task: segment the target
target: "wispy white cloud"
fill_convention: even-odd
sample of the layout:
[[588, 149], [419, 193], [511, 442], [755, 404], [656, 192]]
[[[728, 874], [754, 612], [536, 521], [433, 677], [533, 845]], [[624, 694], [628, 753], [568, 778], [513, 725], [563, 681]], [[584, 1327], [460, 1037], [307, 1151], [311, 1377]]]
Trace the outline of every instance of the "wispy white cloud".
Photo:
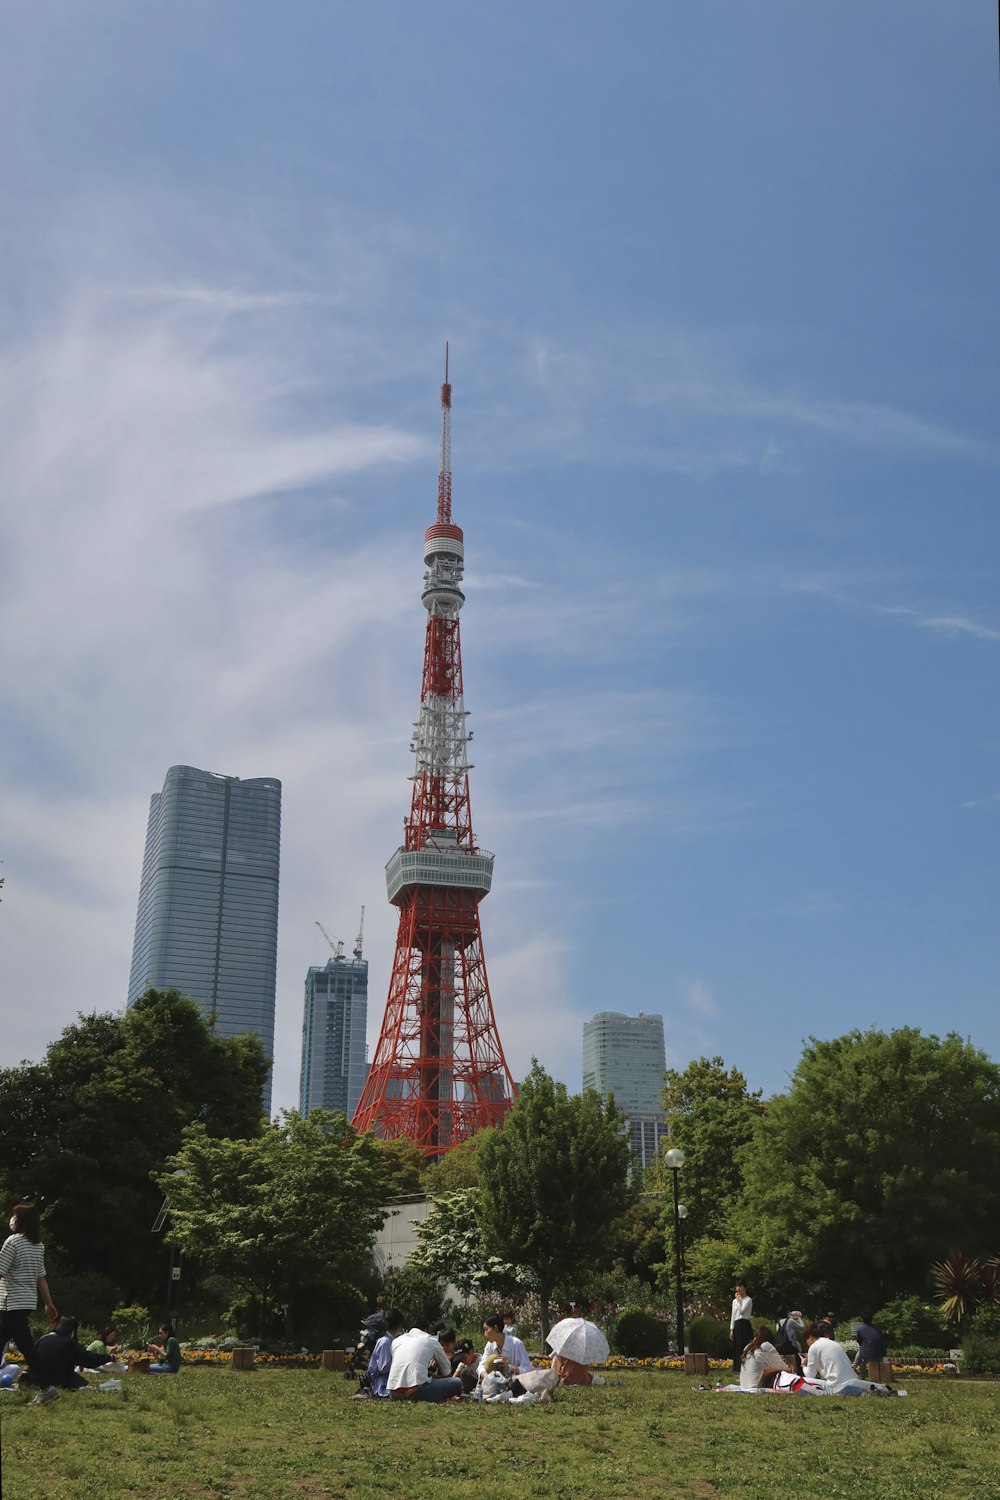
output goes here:
[[995, 641], [1000, 639], [1000, 631], [984, 624], [968, 615], [955, 612], [943, 613], [926, 613], [909, 606], [891, 605], [877, 605], [872, 607], [882, 614], [894, 616], [921, 629], [948, 636], [971, 636], [977, 639]]
[[[527, 334], [510, 340], [509, 359], [524, 370], [523, 407], [511, 406], [503, 422], [507, 466], [517, 467], [524, 459], [574, 462], [594, 458], [706, 478], [737, 469], [765, 470], [786, 464], [786, 437], [814, 438], [901, 455], [936, 454], [972, 463], [995, 465], [1000, 458], [996, 444], [933, 417], [886, 402], [853, 400], [849, 396], [783, 389], [749, 373], [749, 352], [742, 332], [717, 329], [606, 330], [594, 327], [571, 345]], [[490, 452], [491, 466], [503, 466], [502, 455], [491, 450], [489, 434], [477, 434], [477, 448]], [[643, 428], [642, 414], [655, 412], [660, 420], [654, 433]]]
[[888, 585], [900, 590], [904, 585], [891, 578], [860, 574], [852, 578], [834, 574], [815, 573], [786, 579], [781, 586], [788, 591], [819, 596], [847, 608], [891, 618], [919, 630], [955, 638], [969, 637], [987, 641], [1000, 640], [1000, 630], [980, 620], [970, 611], [954, 607], [945, 611], [928, 606], [898, 603], [884, 603], [869, 596], [876, 591], [884, 592]]
[[688, 1005], [696, 1014], [706, 1017], [714, 1017], [717, 1010], [715, 998], [709, 986], [701, 978], [695, 978], [686, 985], [686, 1000]]

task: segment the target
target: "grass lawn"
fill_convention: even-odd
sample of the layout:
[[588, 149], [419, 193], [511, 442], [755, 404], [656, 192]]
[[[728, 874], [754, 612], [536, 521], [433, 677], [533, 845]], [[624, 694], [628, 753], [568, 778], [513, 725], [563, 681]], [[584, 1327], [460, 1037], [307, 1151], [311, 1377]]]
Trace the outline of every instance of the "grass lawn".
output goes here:
[[622, 1374], [604, 1389], [562, 1391], [551, 1405], [512, 1408], [471, 1403], [444, 1407], [351, 1401], [352, 1384], [326, 1371], [193, 1369], [174, 1378], [130, 1376], [121, 1395], [65, 1396], [45, 1409], [28, 1409], [20, 1395], [0, 1396], [3, 1500], [109, 1500], [137, 1494], [167, 1500], [197, 1497], [336, 1497], [340, 1500], [484, 1500], [484, 1495], [552, 1500], [630, 1500], [647, 1496], [848, 1497], [883, 1500], [961, 1500], [1000, 1495], [1000, 1385], [915, 1378], [907, 1400], [726, 1396], [694, 1393], [690, 1376], [656, 1373]]

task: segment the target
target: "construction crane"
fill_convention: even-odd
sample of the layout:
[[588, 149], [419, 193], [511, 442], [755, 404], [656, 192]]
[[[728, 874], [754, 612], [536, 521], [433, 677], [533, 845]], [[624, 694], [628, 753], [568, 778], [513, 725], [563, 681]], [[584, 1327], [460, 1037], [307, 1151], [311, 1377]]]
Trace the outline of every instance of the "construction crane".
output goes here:
[[364, 926], [365, 906], [362, 905], [360, 918], [359, 929], [356, 939], [353, 951], [355, 959], [360, 961], [362, 957], [362, 946]]
[[331, 950], [335, 959], [342, 959], [344, 952], [344, 944], [343, 940], [333, 940], [318, 919], [314, 922], [320, 930]]

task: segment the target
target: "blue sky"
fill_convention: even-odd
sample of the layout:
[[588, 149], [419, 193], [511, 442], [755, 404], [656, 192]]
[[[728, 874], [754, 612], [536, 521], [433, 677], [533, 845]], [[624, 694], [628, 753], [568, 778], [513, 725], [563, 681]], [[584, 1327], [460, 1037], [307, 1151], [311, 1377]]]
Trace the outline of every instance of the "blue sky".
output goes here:
[[395, 936], [382, 875], [405, 815], [422, 651], [421, 536], [434, 511], [441, 346], [452, 341], [455, 516], [466, 531], [468, 583], [463, 629], [477, 836], [498, 857], [483, 933], [501, 1036], [517, 1077], [533, 1055], [578, 1087], [582, 1021], [599, 1009], [663, 1011], [670, 1063], [717, 1051], [768, 1093], [782, 1088], [806, 1038], [872, 1025], [956, 1029], [999, 1058], [996, 837], [1000, 831], [997, 361], [997, 80], [995, 15], [973, 3], [545, 3], [492, 6], [176, 0], [170, 7], [47, 2], [5, 9], [0, 382], [0, 565], [4, 650], [0, 662], [1, 1062], [37, 1056], [76, 1012], [124, 1003], [148, 799], [173, 762], [285, 783], [275, 1106], [296, 1102], [304, 970], [327, 956], [314, 919], [350, 941], [364, 902], [375, 1042]]

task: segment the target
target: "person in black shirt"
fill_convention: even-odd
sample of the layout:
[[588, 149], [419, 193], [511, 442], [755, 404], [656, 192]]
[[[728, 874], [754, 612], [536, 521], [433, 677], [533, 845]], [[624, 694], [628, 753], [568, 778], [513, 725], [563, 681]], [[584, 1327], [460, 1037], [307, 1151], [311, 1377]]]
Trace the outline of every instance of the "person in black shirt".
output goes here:
[[86, 1387], [88, 1383], [77, 1371], [78, 1366], [91, 1369], [100, 1368], [108, 1363], [108, 1354], [98, 1355], [87, 1350], [77, 1339], [78, 1320], [73, 1317], [61, 1317], [53, 1332], [42, 1337], [37, 1344], [39, 1358], [48, 1384], [64, 1390], [74, 1390]]

